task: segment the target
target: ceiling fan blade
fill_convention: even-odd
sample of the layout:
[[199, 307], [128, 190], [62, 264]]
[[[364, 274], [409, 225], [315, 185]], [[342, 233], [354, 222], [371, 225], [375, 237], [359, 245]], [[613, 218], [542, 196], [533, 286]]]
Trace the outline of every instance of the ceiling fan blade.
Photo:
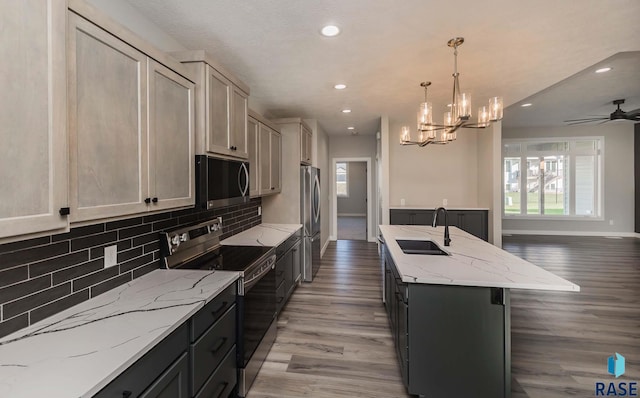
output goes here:
[[632, 120], [638, 120], [638, 117], [640, 117], [640, 108], [626, 112], [626, 118]]
[[590, 118], [574, 119], [564, 121], [565, 123], [582, 122], [588, 122], [602, 120], [607, 120], [610, 118], [608, 117], [594, 117]]

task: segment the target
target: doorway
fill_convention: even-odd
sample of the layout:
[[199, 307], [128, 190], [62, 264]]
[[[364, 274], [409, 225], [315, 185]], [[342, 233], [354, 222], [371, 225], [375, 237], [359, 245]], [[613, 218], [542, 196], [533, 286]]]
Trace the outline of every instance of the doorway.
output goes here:
[[332, 237], [336, 240], [353, 240], [368, 241], [371, 217], [370, 194], [371, 189], [370, 166], [370, 158], [337, 158], [332, 161], [333, 169], [332, 177], [333, 185], [333, 204], [332, 213], [333, 229]]

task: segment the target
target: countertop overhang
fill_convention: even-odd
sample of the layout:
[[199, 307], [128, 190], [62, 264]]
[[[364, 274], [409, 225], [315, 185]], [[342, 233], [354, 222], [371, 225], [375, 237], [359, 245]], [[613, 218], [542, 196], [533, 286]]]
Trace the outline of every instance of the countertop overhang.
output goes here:
[[[444, 227], [416, 226], [381, 225], [380, 230], [386, 243], [386, 247], [402, 277], [403, 282], [414, 283], [505, 288], [538, 290], [571, 291], [576, 292], [580, 290], [579, 286], [516, 256], [509, 253], [455, 227], [450, 227], [451, 245], [445, 247], [443, 243]], [[420, 240], [432, 240], [452, 255], [446, 256], [404, 254], [395, 239]]]

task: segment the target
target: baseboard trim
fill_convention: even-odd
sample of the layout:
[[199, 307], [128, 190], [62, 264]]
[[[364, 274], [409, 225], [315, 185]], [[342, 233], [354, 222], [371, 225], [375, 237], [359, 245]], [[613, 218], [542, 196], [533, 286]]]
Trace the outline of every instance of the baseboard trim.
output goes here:
[[344, 217], [365, 217], [368, 215], [365, 213], [340, 213], [336, 215], [339, 217], [343, 216]]
[[331, 237], [329, 237], [321, 249], [320, 257], [322, 258], [331, 240], [332, 240]]
[[608, 237], [612, 236], [621, 237], [631, 237], [640, 238], [640, 233], [630, 232], [618, 232], [596, 231], [558, 231], [536, 230], [503, 230], [501, 235], [543, 235], [566, 236], [587, 236]]

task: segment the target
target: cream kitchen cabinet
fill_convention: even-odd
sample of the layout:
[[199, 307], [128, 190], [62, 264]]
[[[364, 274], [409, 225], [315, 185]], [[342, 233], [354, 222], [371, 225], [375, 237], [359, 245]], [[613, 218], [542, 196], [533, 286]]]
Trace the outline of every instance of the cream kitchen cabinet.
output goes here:
[[5, 33], [0, 36], [0, 85], [2, 92], [0, 99], [0, 141], [3, 145], [0, 161], [0, 241], [7, 237], [45, 231], [62, 232], [68, 229], [68, 221], [64, 210], [67, 206], [67, 144], [65, 98], [66, 94], [65, 45], [65, 21], [66, 5], [64, 0], [22, 0], [0, 2], [0, 25]]
[[260, 124], [259, 128], [260, 174], [260, 195], [265, 195], [277, 193], [281, 192], [281, 134], [277, 131], [264, 124]]
[[250, 194], [251, 197], [259, 196], [260, 188], [260, 171], [258, 147], [259, 145], [259, 122], [252, 117], [249, 117], [247, 124], [247, 146], [249, 166]]
[[204, 51], [186, 51], [172, 54], [176, 59], [180, 60], [196, 79], [196, 101], [197, 105], [196, 134], [196, 153], [201, 154], [214, 154], [244, 159], [248, 159], [248, 141], [247, 132], [249, 88], [242, 82], [218, 64]]
[[300, 141], [301, 145], [300, 150], [300, 163], [306, 165], [312, 165], [312, 132], [305, 124], [301, 124], [300, 137]]
[[252, 196], [263, 196], [281, 192], [282, 156], [282, 139], [278, 127], [255, 112], [250, 110], [249, 112], [248, 127], [250, 174], [250, 188]]
[[[70, 188], [71, 222], [91, 220], [191, 205], [194, 203], [194, 83], [149, 57], [144, 52], [115, 36], [113, 32], [120, 32], [121, 28], [102, 22], [101, 27], [73, 12], [69, 12], [67, 44], [68, 64], [68, 108], [70, 143]], [[182, 68], [178, 62], [173, 67]]]

